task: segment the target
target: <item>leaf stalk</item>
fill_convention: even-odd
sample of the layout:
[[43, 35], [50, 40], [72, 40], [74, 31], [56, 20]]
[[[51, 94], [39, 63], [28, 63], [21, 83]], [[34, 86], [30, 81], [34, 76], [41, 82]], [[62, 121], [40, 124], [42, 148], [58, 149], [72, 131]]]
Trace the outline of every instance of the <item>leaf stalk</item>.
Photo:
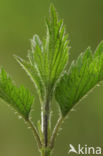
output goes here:
[[27, 122], [31, 129], [32, 129], [33, 133], [34, 136], [37, 142], [38, 146], [39, 150], [40, 149], [42, 148], [42, 144], [37, 130], [33, 123], [29, 120]]
[[60, 116], [55, 126], [50, 140], [50, 144], [49, 145], [50, 149], [53, 149], [55, 140], [58, 133], [60, 127], [64, 119], [62, 116]]

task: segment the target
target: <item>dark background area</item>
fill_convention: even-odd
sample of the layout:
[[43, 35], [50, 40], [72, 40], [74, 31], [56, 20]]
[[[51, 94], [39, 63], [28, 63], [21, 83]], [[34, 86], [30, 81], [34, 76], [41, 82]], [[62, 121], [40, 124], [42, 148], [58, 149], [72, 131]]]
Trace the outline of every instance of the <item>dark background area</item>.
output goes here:
[[[4, 66], [6, 70], [12, 77], [18, 86], [22, 84], [27, 87], [35, 94], [36, 98], [33, 108], [32, 116], [35, 123], [35, 125], [40, 116], [40, 106], [38, 102], [38, 98], [32, 83], [28, 77], [25, 73], [17, 63], [13, 57], [13, 54], [19, 55], [21, 57], [26, 58], [27, 52], [30, 47], [30, 40], [34, 34], [38, 34], [42, 39], [45, 34], [45, 28], [44, 19], [47, 15], [48, 18], [49, 7], [51, 2], [55, 5], [56, 8], [59, 13], [60, 18], [63, 18], [66, 26], [67, 31], [69, 34], [71, 48], [70, 53], [70, 61], [77, 58], [80, 52], [83, 52], [90, 45], [93, 51], [94, 51], [99, 42], [103, 39], [103, 0], [44, 0], [46, 1], [40, 0], [0, 0], [0, 66]], [[60, 133], [56, 140], [56, 144], [53, 156], [67, 156], [68, 154], [69, 144], [73, 144], [75, 147], [79, 144], [83, 145], [87, 144], [89, 146], [102, 146], [103, 142], [103, 83], [101, 83], [101, 86], [94, 89], [91, 94], [76, 106], [74, 111], [70, 113], [68, 118], [62, 126], [63, 129]], [[27, 127], [22, 119], [19, 121], [18, 117], [11, 108], [7, 106], [7, 104], [0, 100], [0, 156], [39, 156], [36, 144], [33, 138], [31, 131]], [[54, 111], [53, 114], [53, 124], [57, 117], [58, 112]], [[56, 110], [57, 110], [57, 103], [52, 104]]]

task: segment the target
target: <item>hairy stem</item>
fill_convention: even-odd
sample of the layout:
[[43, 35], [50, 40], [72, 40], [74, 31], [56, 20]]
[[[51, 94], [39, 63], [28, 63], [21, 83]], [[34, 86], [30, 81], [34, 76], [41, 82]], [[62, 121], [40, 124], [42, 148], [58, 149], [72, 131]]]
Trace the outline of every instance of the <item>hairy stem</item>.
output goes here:
[[55, 127], [54, 128], [50, 141], [49, 147], [52, 149], [54, 146], [55, 139], [57, 135], [59, 129], [61, 125], [64, 118], [61, 116], [60, 117], [57, 122]]
[[43, 148], [42, 147], [42, 144], [37, 130], [33, 123], [29, 120], [27, 122], [31, 129], [32, 129], [33, 133], [34, 136], [38, 144], [39, 149]]
[[44, 146], [47, 147], [48, 145], [48, 134], [49, 136], [48, 132], [49, 124], [50, 110], [49, 112], [50, 108], [49, 109], [50, 105], [49, 99], [48, 96], [44, 105], [44, 109], [43, 120], [43, 127], [44, 141]]
[[44, 149], [42, 150], [41, 151], [41, 156], [50, 156], [51, 155], [51, 151], [48, 149]]

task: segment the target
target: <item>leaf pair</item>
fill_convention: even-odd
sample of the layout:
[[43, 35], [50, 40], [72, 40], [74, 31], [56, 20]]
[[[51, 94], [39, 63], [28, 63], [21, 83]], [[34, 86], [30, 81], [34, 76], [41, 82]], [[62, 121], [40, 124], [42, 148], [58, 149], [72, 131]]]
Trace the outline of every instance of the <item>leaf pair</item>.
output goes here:
[[66, 65], [68, 61], [68, 51], [69, 49], [68, 44], [67, 35], [65, 35], [65, 30], [62, 19], [60, 22], [57, 18], [57, 15], [55, 10], [53, 6], [50, 9], [50, 19], [48, 20], [47, 18], [46, 23], [47, 31], [46, 38], [45, 40], [44, 38], [42, 43], [37, 35], [34, 35], [33, 40], [31, 40], [31, 43], [32, 49], [28, 54], [29, 61], [28, 62], [18, 57], [16, 57], [17, 60], [24, 69], [28, 74], [31, 78], [38, 92], [40, 99], [40, 101], [44, 101], [46, 95], [52, 93], [55, 86], [56, 86], [56, 82], [60, 77], [62, 72], [65, 68]]

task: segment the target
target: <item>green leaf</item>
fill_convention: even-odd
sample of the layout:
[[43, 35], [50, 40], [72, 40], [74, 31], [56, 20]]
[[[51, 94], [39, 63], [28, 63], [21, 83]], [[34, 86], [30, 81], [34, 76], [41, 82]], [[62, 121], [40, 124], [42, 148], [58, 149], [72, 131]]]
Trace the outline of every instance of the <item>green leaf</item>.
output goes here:
[[77, 58], [76, 62], [73, 61], [67, 74], [66, 72], [59, 82], [55, 91], [55, 97], [57, 101], [58, 102], [63, 116], [65, 116], [75, 104], [79, 102], [81, 98], [85, 96], [92, 88], [96, 86], [96, 84], [103, 80], [103, 42], [101, 42], [97, 48], [93, 56], [89, 47], [85, 52], [80, 54], [81, 55]]
[[47, 35], [44, 48], [44, 62], [45, 62], [44, 66], [45, 76], [46, 82], [50, 89], [53, 88], [56, 82], [61, 75], [62, 71], [64, 71], [65, 67], [67, 64], [69, 56], [68, 57], [69, 52], [68, 54], [69, 49], [68, 45], [69, 41], [66, 39], [68, 39], [68, 35], [65, 34], [65, 27], [62, 20], [58, 20], [58, 17], [54, 7], [51, 4], [50, 13], [50, 17], [49, 21], [47, 18], [46, 22], [47, 30]]
[[36, 88], [39, 95], [40, 101], [43, 101], [45, 93], [44, 89], [45, 91], [45, 89], [43, 85], [43, 83], [37, 70], [35, 66], [34, 67], [31, 63], [24, 60], [17, 56], [14, 56], [15, 58], [21, 66], [26, 72], [27, 73], [34, 84]]
[[28, 119], [31, 108], [32, 103], [33, 105], [34, 98], [35, 97], [31, 96], [30, 92], [22, 86], [18, 88], [15, 86], [11, 79], [7, 74], [3, 68], [2, 68], [0, 72], [0, 98], [1, 98], [8, 103], [19, 113], [27, 120]]
[[49, 19], [46, 19], [46, 24], [47, 32], [46, 36], [43, 40], [43, 43], [40, 39], [38, 35], [34, 35], [33, 39], [31, 41], [31, 49], [28, 54], [29, 62], [29, 63], [25, 61], [20, 59], [21, 58], [16, 58], [18, 62], [19, 62], [29, 75], [33, 81], [37, 89], [40, 99], [43, 101], [45, 97], [49, 92], [50, 95], [56, 85], [56, 83], [58, 79], [58, 77], [59, 79], [66, 66], [68, 61], [68, 49], [69, 51], [68, 43], [68, 39], [67, 41], [68, 36], [66, 35], [65, 34], [65, 28], [62, 20], [58, 20], [57, 14], [53, 6], [51, 6], [50, 11], [50, 15]]

